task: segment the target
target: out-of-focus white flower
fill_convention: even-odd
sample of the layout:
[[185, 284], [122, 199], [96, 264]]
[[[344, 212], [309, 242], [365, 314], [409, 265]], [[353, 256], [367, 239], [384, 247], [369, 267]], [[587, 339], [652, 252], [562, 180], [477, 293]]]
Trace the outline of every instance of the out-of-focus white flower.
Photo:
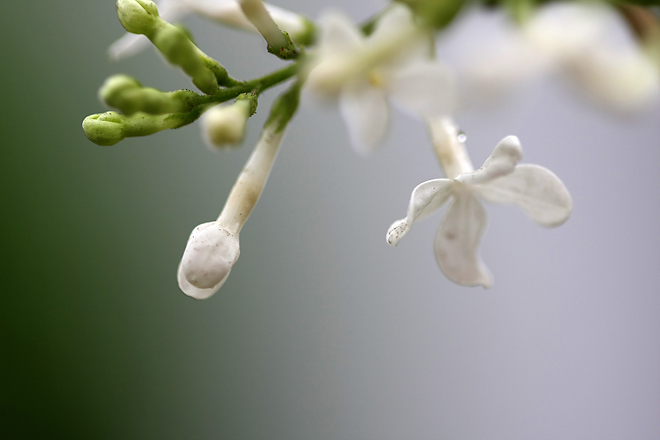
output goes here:
[[486, 214], [478, 198], [497, 204], [513, 204], [519, 206], [537, 223], [546, 227], [557, 227], [567, 220], [572, 210], [572, 201], [569, 193], [559, 178], [545, 167], [529, 164], [518, 164], [522, 156], [522, 150], [518, 138], [514, 136], [508, 136], [501, 141], [480, 169], [474, 171], [460, 139], [456, 126], [449, 119], [438, 119], [430, 125], [437, 154], [449, 178], [434, 179], [422, 183], [413, 190], [406, 217], [393, 223], [387, 232], [386, 241], [394, 247], [411, 228], [414, 222], [430, 216], [450, 200], [450, 205], [442, 220], [435, 239], [435, 251], [438, 264], [447, 277], [460, 285], [491, 287], [493, 278], [479, 256], [479, 244], [486, 225]]
[[201, 119], [203, 136], [208, 146], [213, 149], [230, 145], [237, 145], [243, 140], [246, 126], [246, 122], [250, 115], [251, 103], [249, 99], [241, 99], [230, 105], [218, 105], [205, 112]]
[[[245, 16], [237, 0], [161, 0], [157, 2], [160, 17], [169, 22], [176, 22], [181, 20], [190, 13], [195, 13], [226, 25], [258, 34], [257, 29]], [[270, 4], [264, 5], [279, 28], [288, 33], [294, 42], [299, 38], [305, 38], [309, 31], [307, 19], [298, 14]], [[132, 56], [149, 46], [149, 40], [142, 35], [131, 34], [127, 33], [109, 47], [109, 53], [112, 59], [118, 60]]]
[[453, 78], [447, 67], [429, 60], [430, 49], [424, 40], [425, 36], [415, 25], [411, 11], [405, 5], [393, 5], [379, 20], [373, 33], [365, 38], [357, 27], [341, 14], [329, 11], [321, 19], [320, 39], [317, 52], [313, 56], [307, 81], [308, 87], [321, 96], [338, 97], [341, 113], [346, 123], [353, 146], [359, 153], [366, 154], [372, 152], [384, 136], [388, 123], [388, 97], [416, 116], [436, 116], [447, 112], [452, 105]]
[[481, 41], [478, 49], [464, 73], [468, 89], [473, 87], [475, 95], [490, 91], [505, 91], [520, 85], [521, 81], [538, 74], [549, 72], [561, 73], [577, 85], [589, 95], [608, 107], [625, 111], [641, 108], [660, 94], [660, 73], [630, 33], [621, 16], [611, 7], [604, 4], [556, 2], [541, 6], [517, 29], [509, 28], [495, 47], [495, 41]]

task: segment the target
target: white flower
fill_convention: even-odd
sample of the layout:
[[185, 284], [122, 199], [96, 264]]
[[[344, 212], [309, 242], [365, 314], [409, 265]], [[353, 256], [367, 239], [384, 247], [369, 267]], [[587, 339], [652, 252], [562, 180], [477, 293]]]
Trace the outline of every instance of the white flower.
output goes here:
[[539, 7], [528, 20], [521, 24], [519, 30], [509, 29], [502, 39], [479, 42], [480, 54], [472, 57], [473, 61], [464, 72], [468, 88], [474, 88], [474, 94], [480, 94], [498, 88], [503, 91], [520, 85], [521, 80], [542, 73], [560, 73], [597, 101], [611, 108], [626, 111], [634, 110], [643, 107], [660, 94], [660, 73], [632, 36], [620, 15], [612, 7], [602, 4], [556, 2]]
[[320, 39], [318, 49], [314, 56], [306, 85], [321, 95], [339, 97], [340, 111], [346, 123], [352, 143], [358, 152], [364, 154], [371, 153], [384, 137], [388, 124], [389, 110], [387, 100], [388, 96], [414, 115], [435, 116], [446, 113], [451, 105], [452, 77], [446, 66], [429, 61], [430, 48], [421, 39], [425, 37], [414, 24], [411, 11], [403, 5], [395, 5], [380, 18], [373, 33], [365, 38], [357, 27], [342, 15], [332, 12], [322, 16]]
[[[158, 4], [159, 15], [168, 22], [176, 22], [181, 20], [190, 13], [195, 13], [226, 25], [258, 34], [257, 29], [245, 16], [237, 0], [161, 0], [154, 2]], [[266, 8], [279, 28], [283, 31], [287, 31], [294, 42], [299, 38], [304, 38], [309, 31], [307, 20], [300, 15], [273, 5], [265, 4]], [[148, 47], [150, 41], [143, 36], [128, 33], [110, 45], [109, 52], [112, 59], [117, 60], [129, 57]]]
[[[486, 227], [486, 214], [477, 197], [493, 203], [518, 205], [538, 224], [547, 227], [557, 227], [567, 220], [572, 210], [572, 201], [570, 195], [561, 180], [549, 170], [538, 165], [518, 164], [523, 154], [517, 136], [508, 136], [499, 143], [491, 155], [478, 170], [472, 171], [466, 155], [461, 156], [453, 153], [464, 151], [455, 126], [447, 120], [438, 120], [432, 126], [436, 143], [440, 143], [438, 154], [449, 177], [423, 182], [413, 190], [406, 218], [394, 222], [385, 236], [388, 243], [394, 247], [411, 228], [414, 222], [430, 216], [449, 200], [450, 205], [442, 220], [435, 238], [435, 251], [438, 264], [447, 277], [460, 285], [490, 287], [492, 283], [491, 275], [481, 259], [478, 252], [481, 237]], [[463, 171], [456, 175], [451, 174], [458, 171]], [[453, 164], [453, 168], [445, 165]]]

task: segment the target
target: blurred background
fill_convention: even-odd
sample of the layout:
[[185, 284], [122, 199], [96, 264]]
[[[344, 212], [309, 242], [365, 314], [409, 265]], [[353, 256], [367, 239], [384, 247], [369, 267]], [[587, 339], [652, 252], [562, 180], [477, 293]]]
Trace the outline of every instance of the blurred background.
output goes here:
[[[405, 215], [410, 192], [419, 182], [441, 176], [423, 125], [397, 112], [385, 148], [367, 159], [353, 153], [337, 110], [306, 99], [286, 138], [264, 194], [241, 234], [241, 256], [225, 286], [211, 300], [195, 301], [179, 292], [175, 273], [190, 231], [198, 224], [215, 219], [257, 136], [276, 91], [265, 94], [242, 148], [215, 154], [203, 146], [198, 124], [101, 148], [87, 140], [80, 126], [85, 115], [106, 111], [95, 95], [107, 75], [126, 72], [149, 86], [170, 90], [192, 87], [179, 71], [167, 67], [152, 49], [121, 63], [110, 63], [105, 49], [123, 33], [113, 1], [3, 2], [0, 24], [2, 61], [2, 146], [0, 156], [0, 439], [660, 439], [660, 198], [659, 102], [642, 112], [626, 116], [602, 110], [553, 78], [545, 78], [494, 106], [470, 108], [458, 115], [475, 165], [480, 165], [500, 139], [513, 133], [521, 139], [526, 162], [543, 164], [562, 178], [574, 198], [575, 211], [567, 223], [554, 231], [540, 228], [516, 208], [488, 206], [489, 227], [482, 244], [482, 256], [496, 279], [493, 289], [463, 288], [448, 281], [436, 266], [432, 245], [440, 214], [420, 223], [395, 250], [384, 239], [389, 224]], [[257, 77], [280, 66], [258, 37], [220, 27], [191, 16], [185, 20], [202, 49], [220, 61], [237, 78]], [[446, 51], [460, 54], [460, 39], [488, 30], [470, 13], [451, 33]], [[331, 2], [356, 20], [365, 19], [383, 3], [344, 0]], [[323, 3], [283, 0], [277, 4], [318, 18]]]

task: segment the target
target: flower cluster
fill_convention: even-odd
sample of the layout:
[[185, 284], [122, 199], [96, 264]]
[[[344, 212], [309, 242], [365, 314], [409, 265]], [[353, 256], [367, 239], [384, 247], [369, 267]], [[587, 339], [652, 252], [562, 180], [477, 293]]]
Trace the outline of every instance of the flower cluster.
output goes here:
[[[297, 110], [301, 91], [323, 100], [336, 101], [346, 124], [350, 144], [362, 155], [373, 153], [386, 137], [391, 112], [389, 103], [428, 124], [432, 144], [446, 177], [420, 183], [412, 192], [406, 217], [393, 223], [386, 235], [387, 243], [395, 247], [416, 222], [448, 205], [435, 238], [435, 256], [441, 269], [451, 281], [467, 286], [492, 286], [492, 277], [479, 256], [479, 245], [487, 220], [481, 201], [519, 206], [534, 222], [546, 227], [558, 227], [568, 219], [572, 210], [571, 196], [559, 177], [540, 165], [520, 164], [522, 148], [516, 135], [503, 138], [480, 169], [474, 170], [463, 137], [454, 119], [459, 109], [493, 90], [509, 90], [523, 79], [546, 72], [561, 72], [602, 104], [621, 110], [640, 109], [660, 95], [660, 21], [651, 9], [622, 1], [616, 9], [606, 3], [592, 4], [561, 2], [535, 7], [532, 2], [486, 2], [488, 8], [507, 12], [507, 43], [490, 49], [461, 67], [436, 59], [435, 37], [471, 11], [464, 0], [401, 0], [390, 4], [365, 23], [356, 25], [338, 11], [325, 11], [316, 24], [304, 16], [257, 0], [161, 0], [158, 5], [150, 0], [117, 0], [117, 14], [127, 33], [110, 47], [110, 55], [117, 60], [137, 53], [150, 42], [168, 62], [187, 75], [201, 93], [183, 89], [167, 93], [147, 86], [124, 74], [108, 78], [98, 94], [103, 102], [117, 110], [89, 116], [82, 122], [87, 138], [100, 145], [113, 145], [126, 138], [182, 127], [201, 118], [204, 137], [215, 150], [240, 144], [263, 92], [292, 79], [290, 87], [275, 101], [255, 147], [229, 195], [219, 218], [193, 228], [178, 270], [178, 284], [184, 293], [199, 300], [210, 297], [225, 283], [240, 254], [239, 234], [264, 189], [286, 129]], [[230, 26], [262, 35], [267, 51], [289, 64], [285, 67], [254, 80], [233, 79], [222, 65], [195, 45], [186, 29], [173, 23], [193, 12]], [[635, 37], [613, 38], [621, 29], [634, 31]]]

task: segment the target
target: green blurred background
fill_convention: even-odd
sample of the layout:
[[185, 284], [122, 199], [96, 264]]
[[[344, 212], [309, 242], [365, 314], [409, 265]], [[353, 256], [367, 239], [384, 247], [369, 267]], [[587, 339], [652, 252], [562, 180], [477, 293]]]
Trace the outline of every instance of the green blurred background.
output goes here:
[[[111, 1], [24, 1], [4, 0], [0, 12], [2, 116], [2, 145], [0, 157], [0, 439], [541, 439], [648, 439], [660, 437], [660, 336], [658, 187], [658, 104], [643, 114], [623, 118], [598, 111], [549, 81], [500, 110], [480, 109], [460, 115], [476, 165], [484, 160], [501, 137], [516, 133], [524, 144], [526, 161], [544, 164], [564, 179], [575, 200], [575, 214], [561, 229], [544, 231], [512, 208], [489, 208], [490, 227], [483, 244], [483, 257], [495, 275], [496, 286], [488, 292], [452, 285], [437, 270], [430, 245], [438, 219], [422, 223], [396, 251], [385, 246], [383, 235], [392, 221], [403, 216], [412, 187], [440, 174], [421, 124], [397, 114], [386, 148], [366, 161], [351, 152], [337, 111], [315, 107], [307, 98], [288, 135], [264, 195], [241, 235], [241, 256], [225, 286], [211, 299], [199, 302], [183, 296], [176, 283], [176, 269], [192, 227], [215, 218], [257, 135], [275, 93], [264, 96], [243, 148], [218, 154], [205, 149], [196, 125], [102, 148], [87, 141], [80, 125], [86, 115], [106, 110], [95, 95], [106, 76], [124, 71], [148, 85], [168, 90], [191, 87], [183, 74], [167, 67], [152, 50], [117, 64], [109, 62], [105, 48], [123, 33]], [[280, 66], [258, 37], [215, 27], [193, 16], [185, 20], [201, 47], [239, 78], [255, 77]], [[333, 2], [357, 19], [364, 19], [383, 2]], [[324, 4], [292, 0], [278, 4], [317, 17]]]

